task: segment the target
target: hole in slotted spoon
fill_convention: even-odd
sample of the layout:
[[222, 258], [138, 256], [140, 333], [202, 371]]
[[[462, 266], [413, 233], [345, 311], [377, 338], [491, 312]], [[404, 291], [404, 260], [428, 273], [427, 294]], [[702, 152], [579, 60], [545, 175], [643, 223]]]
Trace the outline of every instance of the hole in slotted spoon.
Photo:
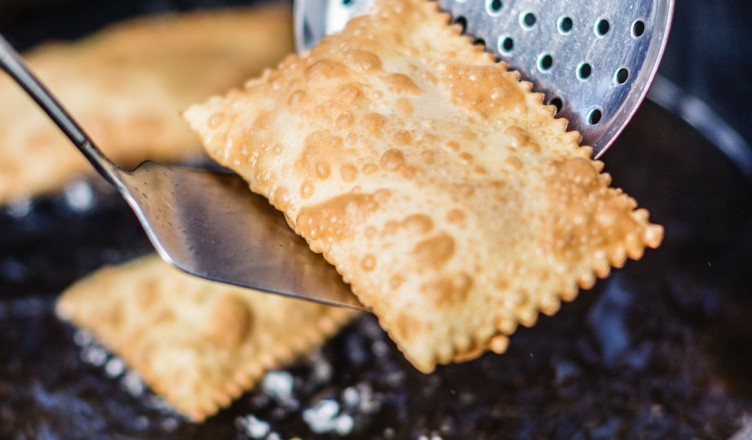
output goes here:
[[589, 112], [588, 117], [588, 121], [590, 125], [596, 125], [601, 121], [602, 115], [602, 111], [598, 108], [594, 108]]
[[467, 19], [462, 16], [458, 16], [454, 21], [454, 23], [459, 24], [461, 27], [461, 33], [464, 34], [466, 33], [467, 25]]
[[622, 84], [626, 83], [629, 77], [629, 70], [626, 68], [621, 68], [616, 72], [615, 79], [618, 84]]
[[547, 71], [551, 69], [553, 65], [553, 57], [549, 54], [542, 54], [539, 58], [538, 66], [540, 71]]
[[556, 109], [556, 113], [560, 112], [563, 106], [563, 102], [561, 98], [557, 97], [554, 97], [549, 101], [549, 105], [553, 105]]
[[609, 31], [610, 29], [610, 24], [608, 20], [604, 19], [600, 19], [596, 24], [596, 34], [601, 37], [605, 36]]
[[487, 3], [487, 10], [489, 14], [494, 16], [498, 15], [501, 11], [503, 7], [503, 4], [501, 0], [489, 0]]
[[565, 34], [569, 33], [572, 30], [573, 26], [573, 21], [571, 17], [566, 16], [559, 18], [558, 27], [560, 33]]
[[509, 37], [503, 37], [499, 39], [499, 51], [506, 54], [506, 53], [510, 53], [514, 48], [514, 42], [513, 38]]
[[578, 68], [578, 78], [581, 80], [586, 80], [591, 76], [592, 72], [592, 66], [588, 63], [582, 63]]
[[632, 33], [633, 37], [637, 38], [642, 36], [644, 33], [645, 29], [645, 25], [643, 21], [642, 20], [639, 20], [635, 21], [632, 27]]
[[537, 20], [536, 16], [532, 12], [528, 12], [523, 14], [520, 21], [523, 28], [526, 29], [530, 29], [535, 25]]

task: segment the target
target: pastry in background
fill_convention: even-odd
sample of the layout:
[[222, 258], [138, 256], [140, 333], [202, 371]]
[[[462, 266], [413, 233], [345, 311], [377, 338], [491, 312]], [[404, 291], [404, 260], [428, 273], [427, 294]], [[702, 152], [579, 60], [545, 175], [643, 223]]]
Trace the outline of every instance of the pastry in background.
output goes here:
[[181, 413], [193, 421], [198, 422], [213, 414], [256, 384], [267, 370], [279, 367], [321, 344], [358, 313], [351, 310], [312, 303], [211, 282], [185, 274], [163, 262], [158, 256], [152, 255], [118, 266], [103, 268], [72, 286], [64, 292], [57, 305], [58, 315], [90, 333], [140, 374], [148, 385]]
[[[50, 88], [110, 158], [125, 166], [134, 166], [144, 160], [175, 161], [188, 156], [201, 154], [200, 143], [178, 114], [189, 104], [238, 85], [249, 76], [257, 75], [265, 68], [276, 63], [293, 50], [291, 9], [280, 4], [255, 8], [213, 10], [135, 19], [118, 24], [75, 42], [49, 43], [27, 52], [24, 56], [31, 68]], [[56, 190], [77, 174], [91, 172], [92, 168], [53, 124], [10, 78], [0, 74], [0, 203]]]

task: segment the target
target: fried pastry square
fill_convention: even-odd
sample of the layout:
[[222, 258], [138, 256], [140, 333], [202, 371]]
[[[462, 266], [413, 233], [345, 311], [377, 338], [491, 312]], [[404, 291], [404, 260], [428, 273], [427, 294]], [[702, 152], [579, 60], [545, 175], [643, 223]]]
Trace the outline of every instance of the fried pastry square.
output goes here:
[[235, 90], [188, 109], [185, 118], [202, 137], [210, 156], [246, 177], [252, 190], [265, 196], [287, 216], [289, 224], [338, 269], [360, 300], [376, 314], [385, 330], [419, 371], [431, 372], [436, 364], [472, 358], [489, 349], [503, 353], [517, 324], [533, 325], [539, 312], [554, 314], [562, 300], [573, 300], [580, 287], [587, 288], [629, 257], [639, 259], [646, 246], [656, 247], [662, 239], [662, 227], [648, 223], [648, 213], [620, 190], [610, 188], [610, 175], [601, 173], [603, 163], [591, 160], [591, 148], [578, 146], [579, 134], [566, 131], [567, 121], [553, 117], [553, 108], [542, 105], [542, 95], [530, 92], [532, 87], [465, 37], [435, 3], [424, 0], [378, 0], [370, 14], [352, 20], [342, 32], [323, 39], [311, 52], [289, 57], [275, 69]]
[[120, 266], [104, 268], [71, 286], [63, 295], [56, 306], [58, 315], [89, 331], [106, 346], [124, 359], [128, 365], [139, 372], [147, 384], [192, 421], [200, 421], [226, 406], [243, 392], [253, 387], [267, 369], [278, 367], [323, 342], [357, 313], [349, 310], [300, 301], [210, 282], [184, 274], [153, 255]]
[[[146, 159], [167, 161], [201, 153], [200, 143], [180, 117], [180, 111], [195, 101], [239, 85], [249, 76], [259, 74], [264, 68], [275, 64], [292, 51], [291, 13], [288, 8], [281, 6], [258, 8], [198, 12], [137, 19], [119, 24], [76, 42], [47, 44], [28, 53], [25, 58], [33, 69], [50, 87], [104, 151], [117, 162], [126, 165], [135, 165]], [[91, 167], [42, 112], [8, 77], [0, 76], [0, 203], [57, 189], [75, 175], [90, 171]]]

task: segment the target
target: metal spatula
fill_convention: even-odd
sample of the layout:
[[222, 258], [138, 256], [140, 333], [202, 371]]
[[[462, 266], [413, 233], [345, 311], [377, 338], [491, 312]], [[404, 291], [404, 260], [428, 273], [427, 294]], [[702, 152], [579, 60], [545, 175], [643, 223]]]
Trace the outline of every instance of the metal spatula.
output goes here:
[[[570, 120], [570, 129], [578, 130], [582, 135], [582, 143], [593, 147], [595, 158], [601, 156], [627, 124], [644, 98], [656, 72], [666, 44], [674, 9], [674, 0], [438, 0], [440, 7], [451, 14], [454, 21], [463, 24], [465, 32], [533, 83], [536, 91], [545, 92], [548, 102], [560, 109], [556, 115]], [[364, 12], [373, 0], [295, 0], [296, 42], [299, 50], [309, 49], [325, 35], [342, 29], [350, 18]]]
[[288, 227], [281, 213], [277, 211], [262, 197], [251, 193], [246, 183], [236, 174], [216, 172], [145, 162], [132, 171], [125, 171], [114, 164], [99, 150], [85, 132], [31, 72], [4, 38], [0, 35], [0, 65], [40, 106], [105, 179], [115, 186], [134, 211], [155, 248], [165, 261], [186, 272], [203, 278], [303, 299], [359, 309], [363, 307], [331, 265], [319, 255], [313, 253], [304, 241]]

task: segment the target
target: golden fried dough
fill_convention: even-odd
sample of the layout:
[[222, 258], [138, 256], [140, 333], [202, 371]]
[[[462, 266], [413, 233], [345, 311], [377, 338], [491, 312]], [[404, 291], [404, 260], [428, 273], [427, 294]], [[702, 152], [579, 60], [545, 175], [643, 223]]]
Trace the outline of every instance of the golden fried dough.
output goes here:
[[542, 95], [531, 92], [531, 86], [465, 37], [434, 2], [422, 0], [378, 0], [371, 14], [352, 20], [343, 32], [326, 38], [309, 53], [289, 57], [276, 68], [235, 91], [189, 108], [185, 117], [202, 137], [210, 156], [246, 177], [252, 190], [268, 197], [316, 252], [320, 252], [333, 263], [363, 303], [371, 308], [405, 355], [420, 371], [431, 372], [436, 364], [471, 358], [488, 349], [502, 353], [518, 323], [532, 326], [539, 312], [553, 314], [563, 300], [573, 300], [579, 287], [590, 288], [596, 276], [606, 276], [612, 266], [621, 266], [627, 257], [640, 258], [645, 246], [656, 247], [662, 239], [662, 228], [647, 222], [648, 214], [620, 190], [609, 188], [610, 176], [601, 172], [603, 163], [590, 160], [591, 149], [578, 146], [579, 134], [566, 131], [567, 121], [553, 118], [553, 108], [542, 105]]
[[[134, 20], [114, 26], [78, 42], [47, 44], [28, 53], [26, 59], [31, 67], [59, 98], [106, 153], [122, 165], [135, 165], [147, 158], [166, 161], [200, 153], [199, 142], [178, 115], [190, 103], [240, 84], [246, 78], [279, 61], [292, 50], [291, 14], [288, 7], [270, 6], [263, 8], [209, 11]], [[0, 84], [0, 204], [19, 197], [55, 190], [75, 175], [93, 169], [47, 118], [9, 78], [1, 76]]]
[[295, 300], [210, 282], [184, 274], [153, 255], [120, 266], [105, 268], [76, 283], [63, 294], [57, 306], [58, 315], [89, 331], [106, 346], [120, 356], [144, 378], [145, 382], [177, 409], [193, 421], [200, 421], [225, 406], [256, 383], [267, 369], [278, 367], [321, 343], [355, 315], [354, 311]]

